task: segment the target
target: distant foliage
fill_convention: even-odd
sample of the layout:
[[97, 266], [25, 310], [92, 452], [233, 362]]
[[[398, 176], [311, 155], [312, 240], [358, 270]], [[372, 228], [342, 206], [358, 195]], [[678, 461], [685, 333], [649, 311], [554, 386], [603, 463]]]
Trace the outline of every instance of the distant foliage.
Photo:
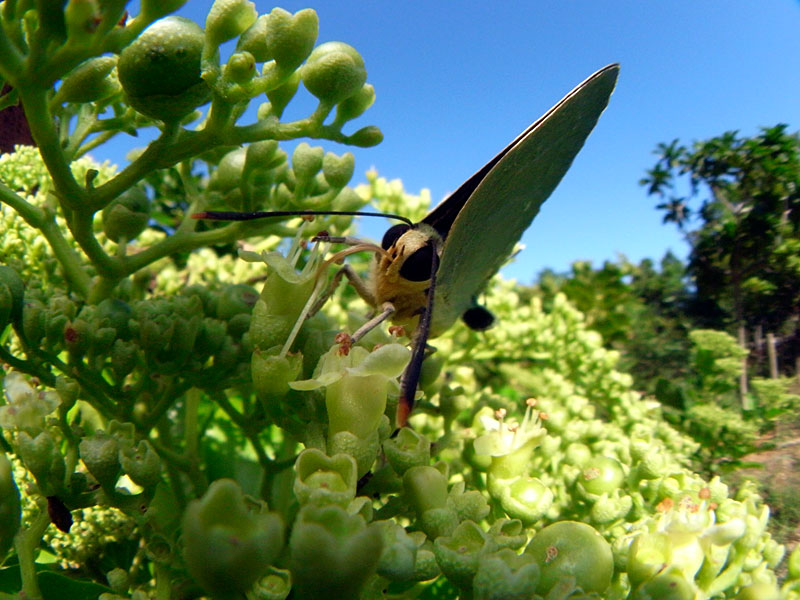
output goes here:
[[800, 354], [800, 203], [800, 140], [797, 134], [788, 132], [786, 125], [776, 125], [750, 137], [741, 137], [738, 132], [731, 132], [685, 147], [677, 140], [657, 147], [658, 161], [641, 182], [658, 200], [657, 208], [664, 210], [664, 223], [674, 223], [685, 234], [691, 246], [688, 270], [699, 298], [707, 302], [705, 309], [707, 316], [718, 321], [712, 327], [723, 328], [730, 325], [752, 333], [758, 327], [779, 337], [781, 368], [786, 374], [794, 374], [796, 357]]

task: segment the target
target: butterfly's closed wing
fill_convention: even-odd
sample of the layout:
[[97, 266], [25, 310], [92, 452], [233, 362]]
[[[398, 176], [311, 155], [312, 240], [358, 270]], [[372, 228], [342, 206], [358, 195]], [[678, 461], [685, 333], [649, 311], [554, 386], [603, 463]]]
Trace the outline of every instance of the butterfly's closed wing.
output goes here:
[[616, 83], [619, 65], [612, 64], [595, 73], [577, 87], [531, 126], [428, 215], [423, 221], [438, 230], [445, 239], [438, 272], [431, 335], [436, 337], [447, 329], [474, 303], [474, 297], [504, 262], [545, 201], [563, 177], [605, 108]]

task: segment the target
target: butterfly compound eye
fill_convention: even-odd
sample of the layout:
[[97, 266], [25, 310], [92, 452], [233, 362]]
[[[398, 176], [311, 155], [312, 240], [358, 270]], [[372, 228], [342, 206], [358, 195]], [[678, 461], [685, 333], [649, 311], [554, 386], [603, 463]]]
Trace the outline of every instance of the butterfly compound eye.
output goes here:
[[401, 223], [393, 226], [386, 231], [383, 237], [381, 245], [384, 250], [388, 250], [402, 235], [410, 229], [410, 225]]
[[407, 280], [416, 282], [425, 281], [431, 278], [431, 267], [434, 249], [432, 244], [429, 243], [415, 251], [409, 256], [405, 260], [399, 271], [400, 275]]

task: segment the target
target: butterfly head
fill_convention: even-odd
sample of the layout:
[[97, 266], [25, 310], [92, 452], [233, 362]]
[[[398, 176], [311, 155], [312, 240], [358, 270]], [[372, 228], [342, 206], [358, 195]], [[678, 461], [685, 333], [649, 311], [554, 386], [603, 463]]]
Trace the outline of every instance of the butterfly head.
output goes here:
[[397, 310], [397, 317], [401, 322], [417, 315], [426, 303], [426, 295], [431, 282], [433, 259], [433, 252], [440, 254], [442, 245], [440, 235], [429, 225], [422, 223], [411, 226], [403, 223], [391, 227], [384, 236], [381, 245], [386, 252], [377, 256], [373, 273], [376, 286], [375, 294], [378, 305], [384, 302], [391, 302]]

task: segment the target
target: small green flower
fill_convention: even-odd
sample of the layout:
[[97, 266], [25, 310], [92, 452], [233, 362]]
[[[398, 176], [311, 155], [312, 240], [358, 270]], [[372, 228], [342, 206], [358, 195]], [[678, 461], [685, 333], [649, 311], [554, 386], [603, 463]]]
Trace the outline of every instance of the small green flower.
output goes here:
[[339, 454], [329, 457], [319, 450], [312, 448], [308, 448], [299, 455], [295, 465], [296, 477], [294, 485], [294, 492], [300, 504], [314, 503], [319, 504], [335, 503], [345, 507], [354, 499], [356, 492], [357, 477], [355, 460], [350, 456], [345, 454]]
[[217, 597], [238, 597], [269, 571], [270, 565], [279, 555], [283, 546], [283, 524], [277, 514], [264, 512], [264, 505], [248, 504], [238, 484], [232, 480], [222, 479], [212, 483], [202, 498], [191, 502], [184, 513], [183, 522], [185, 557], [188, 570], [204, 587]]
[[383, 544], [383, 539], [380, 528], [374, 525], [367, 525], [361, 515], [351, 515], [344, 509], [336, 505], [317, 506], [310, 503], [301, 509], [294, 524], [289, 543], [290, 553], [290, 568], [293, 578], [293, 592], [300, 598], [311, 600], [344, 599], [356, 599], [365, 583], [378, 566]]
[[495, 418], [486, 415], [481, 417], [481, 424], [487, 433], [481, 436], [474, 441], [475, 454], [497, 457], [507, 456], [531, 444], [536, 445], [546, 433], [541, 424], [538, 411], [534, 411], [535, 401], [528, 399], [526, 410], [522, 422], [518, 424], [514, 420], [505, 421], [506, 412], [502, 409], [495, 413]]
[[262, 350], [268, 350], [276, 346], [281, 346], [280, 355], [285, 355], [290, 349], [324, 282], [324, 278], [319, 276], [319, 267], [322, 255], [318, 252], [312, 252], [302, 270], [298, 271], [295, 267], [301, 248], [299, 233], [287, 258], [276, 252], [263, 252], [259, 254], [244, 251], [240, 251], [240, 257], [249, 262], [264, 262], [270, 269], [260, 295], [253, 308], [250, 332], [252, 342], [255, 347]]
[[376, 430], [385, 411], [387, 397], [390, 391], [398, 392], [399, 388], [396, 378], [402, 373], [410, 357], [410, 351], [403, 345], [394, 343], [382, 346], [371, 352], [359, 346], [352, 347], [347, 355], [343, 355], [338, 345], [331, 348], [321, 359], [314, 378], [307, 380], [291, 382], [290, 387], [297, 390], [311, 390], [325, 387], [329, 424], [329, 435], [346, 430], [363, 439]]

